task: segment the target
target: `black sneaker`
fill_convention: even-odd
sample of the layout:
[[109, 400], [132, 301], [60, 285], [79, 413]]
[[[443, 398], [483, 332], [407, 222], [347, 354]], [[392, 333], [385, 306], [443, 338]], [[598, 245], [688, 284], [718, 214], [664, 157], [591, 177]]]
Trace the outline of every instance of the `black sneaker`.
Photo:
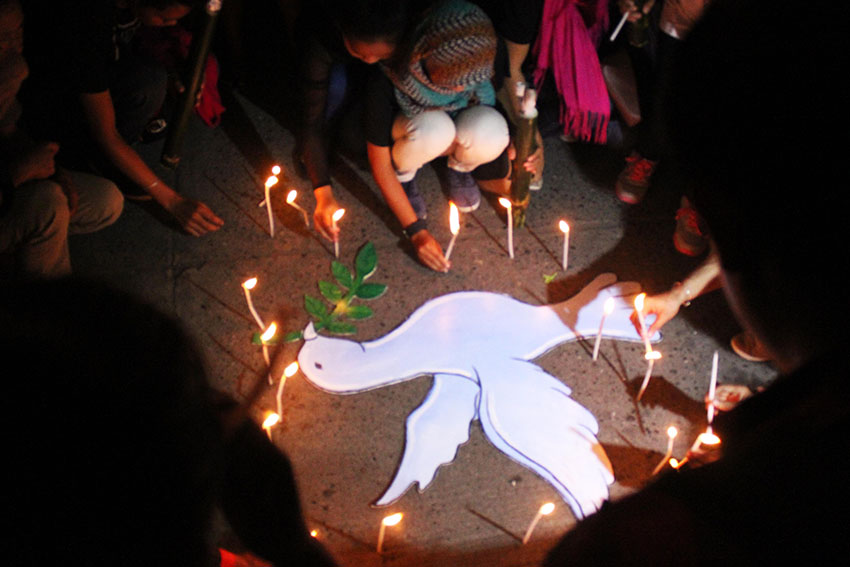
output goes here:
[[412, 207], [418, 218], [423, 220], [427, 218], [426, 202], [419, 192], [415, 177], [408, 182], [400, 182]]
[[446, 179], [449, 190], [449, 198], [457, 207], [460, 212], [467, 213], [474, 211], [480, 206], [481, 194], [476, 182], [470, 173], [457, 171], [447, 166], [446, 171]]

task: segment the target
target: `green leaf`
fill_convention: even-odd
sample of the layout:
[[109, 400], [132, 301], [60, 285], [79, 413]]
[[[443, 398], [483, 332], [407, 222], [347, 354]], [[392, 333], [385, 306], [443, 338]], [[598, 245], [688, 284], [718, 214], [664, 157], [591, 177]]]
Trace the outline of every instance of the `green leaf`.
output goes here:
[[554, 281], [558, 273], [554, 273], [550, 275], [544, 274], [543, 277], [544, 284], [548, 284]]
[[356, 320], [363, 319], [373, 316], [373, 311], [370, 307], [363, 305], [350, 305], [346, 311], [346, 315], [352, 319]]
[[346, 323], [338, 321], [333, 321], [328, 324], [326, 328], [330, 332], [334, 334], [341, 335], [353, 335], [356, 331], [356, 327], [350, 323]]
[[345, 265], [338, 261], [334, 260], [331, 265], [332, 273], [339, 284], [344, 287], [350, 289], [353, 285], [353, 278], [351, 273]]
[[358, 281], [363, 281], [374, 273], [377, 265], [377, 254], [373, 243], [367, 242], [358, 252], [355, 261], [355, 269]]
[[332, 303], [336, 303], [342, 299], [343, 294], [339, 287], [332, 283], [327, 281], [318, 281], [318, 288], [325, 299]]
[[326, 317], [328, 313], [327, 307], [321, 300], [305, 294], [305, 299], [304, 304], [306, 311], [316, 319], [322, 319]]
[[355, 292], [356, 296], [362, 299], [373, 299], [379, 297], [385, 293], [387, 289], [387, 284], [371, 283], [364, 283], [357, 288]]
[[292, 342], [299, 340], [303, 338], [303, 331], [294, 331], [286, 334], [283, 338], [283, 342], [287, 343]]

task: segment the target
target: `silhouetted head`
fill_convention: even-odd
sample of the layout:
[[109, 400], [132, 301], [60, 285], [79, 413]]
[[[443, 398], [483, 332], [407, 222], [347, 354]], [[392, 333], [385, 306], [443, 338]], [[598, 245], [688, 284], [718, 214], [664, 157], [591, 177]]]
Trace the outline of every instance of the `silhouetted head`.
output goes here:
[[0, 349], [6, 405], [0, 419], [7, 475], [3, 490], [4, 513], [10, 521], [15, 546], [6, 553], [19, 554], [28, 564], [55, 565], [81, 563], [96, 566], [148, 565], [152, 562], [180, 565], [203, 565], [207, 561], [209, 527], [216, 483], [221, 435], [198, 353], [177, 324], [150, 307], [92, 281], [62, 280], [0, 287]]
[[848, 305], [844, 275], [848, 267], [845, 230], [841, 219], [846, 206], [844, 144], [836, 144], [830, 132], [847, 132], [848, 120], [836, 82], [836, 73], [847, 68], [848, 54], [843, 47], [850, 8], [847, 3], [820, 0], [802, 5], [760, 0], [715, 0], [684, 43], [672, 81], [673, 93], [669, 103], [672, 139], [694, 189], [696, 206], [705, 219], [720, 255], [730, 302], [744, 325], [757, 332], [786, 371], [847, 337]]
[[434, 0], [330, 0], [331, 17], [342, 36], [346, 47], [350, 54], [368, 64], [391, 60], [399, 51], [404, 49], [404, 44], [424, 11]]
[[125, 0], [126, 4], [132, 9], [136, 17], [140, 20], [143, 25], [153, 27], [164, 27], [176, 25], [179, 20], [186, 16], [197, 6], [204, 4], [203, 0]]

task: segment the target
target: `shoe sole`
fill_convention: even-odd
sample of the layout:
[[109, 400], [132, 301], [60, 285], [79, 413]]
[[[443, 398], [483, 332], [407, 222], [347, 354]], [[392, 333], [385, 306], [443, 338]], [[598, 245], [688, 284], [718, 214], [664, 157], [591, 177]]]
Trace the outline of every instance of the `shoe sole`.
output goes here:
[[458, 206], [456, 205], [458, 209], [459, 212], [463, 213], [467, 213], [472, 212], [478, 209], [480, 205], [480, 201], [479, 201], [473, 205], [465, 206], [466, 207]]
[[737, 355], [745, 360], [752, 362], [766, 362], [770, 361], [770, 358], [762, 357], [755, 356], [747, 352], [737, 345], [736, 341], [730, 341], [730, 345], [732, 349]]
[[618, 182], [615, 188], [615, 192], [619, 200], [625, 203], [632, 205], [638, 204], [642, 199], [635, 195], [630, 193], [626, 192]]
[[673, 238], [674, 246], [679, 253], [692, 257], [697, 257], [704, 253], [707, 247], [707, 243], [706, 243], [699, 247], [693, 247], [685, 243], [683, 239], [676, 233], [674, 233]]

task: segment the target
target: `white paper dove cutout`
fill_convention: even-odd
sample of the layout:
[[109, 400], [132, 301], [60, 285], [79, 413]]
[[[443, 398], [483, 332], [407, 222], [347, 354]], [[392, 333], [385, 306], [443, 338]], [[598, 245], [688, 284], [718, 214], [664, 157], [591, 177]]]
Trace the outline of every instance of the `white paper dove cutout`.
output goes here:
[[571, 389], [530, 361], [559, 344], [581, 337], [596, 336], [606, 298], [615, 297], [615, 310], [605, 318], [603, 337], [632, 341], [641, 340], [629, 318], [633, 310], [631, 299], [641, 290], [636, 282], [618, 282], [614, 274], [600, 274], [576, 296], [555, 305], [531, 306], [505, 295], [486, 292], [458, 292], [436, 298], [423, 304], [404, 323], [380, 339], [362, 343], [317, 335], [310, 323], [304, 331], [305, 342], [297, 358], [304, 376], [319, 388], [336, 394], [352, 394], [430, 374], [435, 378], [427, 399], [407, 417], [405, 452], [392, 483], [375, 505], [389, 505], [401, 497], [416, 482], [421, 492], [431, 483], [439, 467], [454, 460], [459, 445], [468, 440], [470, 422], [478, 418], [488, 440], [504, 453], [550, 482], [579, 519], [596, 511], [608, 495], [608, 485], [614, 481], [611, 465], [596, 437], [598, 425], [592, 414], [570, 397]]

